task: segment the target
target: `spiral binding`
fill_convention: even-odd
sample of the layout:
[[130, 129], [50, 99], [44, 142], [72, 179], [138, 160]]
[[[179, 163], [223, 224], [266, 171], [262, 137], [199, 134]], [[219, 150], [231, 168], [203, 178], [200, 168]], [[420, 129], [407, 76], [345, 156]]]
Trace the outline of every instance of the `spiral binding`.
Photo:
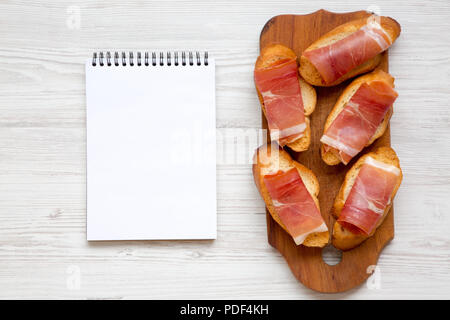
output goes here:
[[165, 53], [159, 51], [159, 59], [157, 52], [144, 52], [143, 55], [141, 51], [135, 52], [131, 51], [127, 53], [123, 51], [120, 53], [116, 51], [113, 57], [110, 51], [105, 52], [94, 52], [92, 59], [92, 66], [128, 66], [126, 65], [133, 66], [135, 65], [140, 66], [169, 66], [173, 65], [177, 66], [180, 64], [183, 66], [195, 66], [193, 65], [202, 66], [200, 65], [208, 66], [208, 52], [204, 52], [202, 61], [201, 53], [197, 51], [194, 53], [191, 51], [188, 52], [182, 51], [180, 60], [178, 51]]

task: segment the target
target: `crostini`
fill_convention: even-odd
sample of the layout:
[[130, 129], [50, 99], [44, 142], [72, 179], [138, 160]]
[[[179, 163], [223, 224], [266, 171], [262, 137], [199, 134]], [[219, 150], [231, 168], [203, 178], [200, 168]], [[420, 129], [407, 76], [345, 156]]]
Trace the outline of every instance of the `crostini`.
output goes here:
[[254, 75], [255, 84], [262, 109], [266, 117], [270, 132], [271, 140], [276, 141], [282, 146], [286, 145], [293, 150], [298, 152], [307, 150], [310, 144], [311, 140], [310, 122], [308, 116], [314, 111], [317, 99], [315, 89], [305, 81], [298, 74], [298, 63], [296, 54], [289, 48], [280, 44], [273, 44], [264, 48], [261, 52], [255, 64]]
[[365, 147], [370, 145], [377, 139], [383, 135], [386, 130], [393, 111], [392, 106], [398, 95], [394, 88], [394, 78], [386, 72], [380, 70], [376, 70], [368, 74], [361, 76], [356, 79], [344, 90], [327, 118], [324, 128], [324, 132], [320, 140], [322, 142], [321, 151], [321, 156], [324, 162], [330, 165], [335, 165], [341, 163], [347, 164], [354, 157]]
[[334, 225], [333, 230], [332, 242], [335, 247], [342, 250], [348, 250], [355, 247], [374, 234], [377, 228], [381, 225], [390, 209], [394, 198], [402, 180], [402, 172], [398, 158], [394, 150], [389, 147], [380, 147], [376, 151], [368, 153], [360, 158], [347, 173], [343, 183], [333, 205], [333, 213], [337, 219]]
[[324, 35], [308, 47], [301, 55], [299, 71], [302, 77], [309, 83], [316, 86], [333, 86], [355, 76], [375, 69], [381, 61], [381, 53], [387, 49], [393, 44], [400, 34], [401, 29], [399, 24], [394, 19], [387, 17], [372, 15], [369, 17], [349, 22], [339, 26]]
[[302, 245], [310, 247], [324, 247], [329, 241], [329, 234], [328, 229], [321, 215], [318, 199], [319, 189], [319, 184], [317, 179], [313, 172], [299, 163], [293, 160], [287, 152], [280, 148], [277, 143], [273, 142], [270, 144], [261, 146], [256, 150], [253, 161], [253, 174], [255, 183], [273, 219], [287, 232], [291, 235], [297, 245]]

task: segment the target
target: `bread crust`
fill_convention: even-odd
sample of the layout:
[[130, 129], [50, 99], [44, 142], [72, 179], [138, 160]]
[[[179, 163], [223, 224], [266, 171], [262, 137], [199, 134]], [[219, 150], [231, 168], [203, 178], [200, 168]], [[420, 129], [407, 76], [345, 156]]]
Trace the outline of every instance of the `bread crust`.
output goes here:
[[[348, 79], [358, 75], [375, 69], [381, 61], [381, 53], [371, 59], [370, 59], [361, 65], [356, 67], [332, 83], [326, 84], [322, 77], [315, 67], [303, 54], [300, 58], [300, 64], [299, 71], [302, 77], [310, 84], [316, 86], [334, 86]], [[304, 52], [312, 50], [329, 45], [350, 35], [365, 25], [368, 18], [362, 18], [341, 25], [330, 31], [311, 44]], [[388, 33], [394, 43], [400, 34], [401, 28], [397, 21], [389, 17], [380, 16], [379, 19], [381, 27]]]
[[[286, 145], [293, 150], [299, 152], [307, 150], [311, 142], [311, 135], [310, 122], [308, 116], [314, 111], [317, 101], [317, 97], [315, 89], [303, 79], [299, 75], [299, 84], [301, 88], [301, 92], [304, 106], [306, 126], [305, 134], [299, 139], [287, 144]], [[255, 70], [258, 70], [269, 67], [279, 60], [288, 58], [297, 60], [296, 54], [289, 48], [280, 44], [271, 44], [262, 49], [260, 55], [257, 59], [255, 65]], [[258, 96], [264, 115], [266, 115], [266, 111], [263, 98], [257, 87], [256, 88]]]
[[[338, 99], [335, 105], [328, 116], [325, 123], [323, 132], [325, 132], [331, 125], [335, 119], [344, 108], [350, 99], [363, 83], [378, 80], [384, 81], [394, 89], [394, 78], [389, 74], [377, 68], [376, 70], [368, 74], [359, 77], [352, 81], [344, 90]], [[365, 146], [366, 147], [370, 145], [384, 134], [388, 126], [391, 117], [393, 113], [393, 107], [391, 106], [374, 134]], [[329, 151], [325, 151], [325, 146], [322, 142], [321, 147], [321, 156], [324, 162], [330, 165], [336, 165], [342, 162], [337, 150], [329, 146]]]
[[[278, 143], [272, 142], [271, 144], [260, 146], [255, 152], [253, 159], [253, 167], [252, 167], [254, 179], [257, 188], [265, 202], [267, 209], [273, 218], [285, 231], [289, 233], [287, 229], [276, 212], [271, 198], [264, 184], [264, 176], [270, 172], [278, 171], [278, 169], [285, 171], [295, 167], [298, 171], [300, 176], [306, 187], [320, 211], [320, 207], [318, 199], [318, 195], [320, 190], [318, 180], [312, 171], [299, 163], [294, 161], [286, 151], [279, 147]], [[307, 236], [303, 243], [303, 245], [310, 247], [324, 247], [329, 241], [329, 231], [313, 233]], [[277, 155], [273, 153], [277, 151]]]
[[336, 221], [333, 228], [332, 243], [336, 248], [343, 250], [348, 250], [357, 246], [375, 233], [376, 229], [381, 225], [390, 209], [394, 198], [401, 183], [403, 176], [399, 160], [394, 150], [389, 147], [381, 147], [373, 152], [367, 153], [358, 160], [347, 173], [336, 198], [332, 210], [333, 214], [337, 220], [338, 219], [344, 206], [348, 196], [358, 174], [360, 169], [364, 163], [365, 159], [370, 156], [376, 160], [395, 166], [400, 169], [400, 174], [397, 185], [395, 187], [392, 196], [390, 205], [386, 207], [382, 217], [370, 235], [354, 234], [345, 228]]

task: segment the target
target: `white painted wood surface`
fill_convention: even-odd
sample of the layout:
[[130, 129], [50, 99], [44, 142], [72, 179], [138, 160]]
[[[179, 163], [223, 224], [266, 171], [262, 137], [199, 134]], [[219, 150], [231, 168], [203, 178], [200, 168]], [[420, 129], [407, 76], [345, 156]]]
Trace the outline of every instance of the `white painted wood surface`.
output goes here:
[[[450, 5], [448, 1], [347, 1], [343, 3], [331, 1], [95, 1], [12, 1], [0, 2], [0, 298], [85, 298], [89, 299], [172, 298], [258, 298], [273, 299], [346, 298], [450, 298], [450, 31]], [[392, 143], [400, 157], [405, 177], [395, 202], [396, 237], [384, 251], [379, 261], [380, 279], [378, 289], [365, 285], [344, 294], [328, 295], [313, 292], [296, 281], [281, 256], [267, 244], [264, 205], [253, 185], [250, 164], [220, 164], [217, 171], [218, 195], [218, 239], [214, 241], [163, 241], [86, 243], [85, 238], [85, 146], [84, 60], [97, 49], [207, 49], [217, 58], [217, 127], [228, 134], [228, 128], [256, 129], [260, 127], [260, 111], [252, 79], [253, 64], [257, 56], [259, 34], [265, 22], [274, 15], [285, 13], [309, 13], [321, 8], [339, 12], [366, 9], [376, 4], [383, 14], [396, 18], [402, 24], [402, 34], [390, 54], [390, 67], [400, 94], [392, 121]], [[80, 9], [80, 28], [69, 18]]]

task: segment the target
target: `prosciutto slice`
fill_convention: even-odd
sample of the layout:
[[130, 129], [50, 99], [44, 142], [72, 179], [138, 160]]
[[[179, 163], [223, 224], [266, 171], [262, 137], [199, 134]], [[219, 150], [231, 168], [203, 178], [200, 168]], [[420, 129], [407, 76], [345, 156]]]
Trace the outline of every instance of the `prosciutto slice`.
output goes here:
[[394, 89], [389, 84], [384, 81], [378, 80], [374, 80], [370, 82], [366, 82], [361, 85], [324, 133], [320, 141], [327, 146], [337, 149], [343, 163], [346, 164], [367, 145], [379, 126], [398, 95]]
[[259, 70], [255, 70], [254, 75], [256, 85], [263, 98], [269, 128], [271, 136], [271, 140], [276, 140], [282, 146], [303, 136], [306, 126], [303, 103], [299, 81], [297, 67], [297, 63], [295, 59], [285, 59], [280, 61], [275, 65]]
[[315, 202], [304, 184], [296, 168], [293, 168], [285, 172], [279, 171], [274, 174], [264, 176], [264, 183], [271, 197], [276, 212], [292, 237], [297, 245], [302, 244], [308, 235], [315, 232], [323, 232], [328, 230], [326, 225]]
[[355, 32], [342, 39], [332, 43], [326, 46], [304, 52], [303, 55], [314, 65], [326, 84], [331, 84], [353, 69], [374, 57], [388, 48], [393, 43], [390, 37], [376, 20], [373, 16], [366, 20], [368, 22]]
[[339, 217], [338, 222], [352, 232], [356, 234], [361, 234], [370, 235], [383, 215], [386, 208], [391, 202], [392, 195], [400, 177], [400, 169], [394, 166], [378, 161], [371, 157], [367, 157], [357, 176]]

